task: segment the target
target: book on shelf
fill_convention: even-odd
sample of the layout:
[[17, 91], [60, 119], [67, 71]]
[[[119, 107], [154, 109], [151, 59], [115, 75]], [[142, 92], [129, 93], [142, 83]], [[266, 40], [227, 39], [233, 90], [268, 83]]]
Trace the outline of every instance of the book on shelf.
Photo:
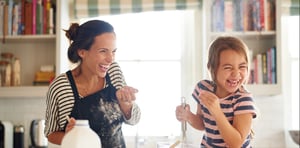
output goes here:
[[211, 25], [212, 27], [212, 31], [217, 32], [223, 32], [225, 31], [224, 22], [225, 22], [224, 15], [224, 0], [214, 0], [212, 5], [211, 8], [211, 13], [212, 11], [211, 15], [212, 21]]
[[263, 84], [267, 84], [268, 82], [268, 78], [267, 63], [268, 63], [267, 58], [267, 53], [265, 52], [263, 53], [262, 54], [262, 78]]
[[24, 33], [25, 35], [29, 35], [32, 34], [33, 30], [32, 32], [32, 18], [33, 20], [32, 15], [32, 4], [30, 2], [26, 1], [25, 0], [24, 11]]
[[256, 57], [257, 62], [256, 66], [257, 64], [256, 71], [257, 74], [255, 75], [257, 76], [256, 81], [257, 84], [263, 84], [263, 70], [262, 66], [263, 68], [262, 59], [262, 54], [257, 54]]
[[276, 28], [276, 8], [274, 0], [265, 0], [265, 5], [266, 3], [265, 10], [266, 8], [265, 13], [266, 11], [265, 15], [266, 13], [265, 18], [265, 29], [266, 31], [275, 30]]
[[36, 17], [37, 5], [37, 0], [32, 0], [31, 4], [32, 6], [32, 15], [31, 13], [32, 20], [32, 24], [31, 25], [32, 29], [32, 33], [31, 34], [35, 35], [36, 33], [36, 19], [37, 15]]
[[276, 53], [277, 55], [276, 51], [276, 47], [275, 46], [271, 48], [271, 71], [272, 75], [271, 73], [272, 77], [272, 84], [276, 84], [277, 82], [277, 71], [276, 64], [277, 64], [276, 60], [277, 62], [276, 55], [277, 57]]
[[244, 30], [243, 23], [243, 0], [233, 0], [232, 11], [233, 11], [233, 19], [232, 17], [233, 21], [232, 19], [233, 23], [233, 30], [236, 31], [242, 31]]
[[4, 25], [4, 23], [1, 23], [2, 22], [4, 22], [4, 9], [6, 8], [4, 8], [6, 4], [6, 1], [4, 0], [0, 0], [0, 35], [2, 35], [0, 36], [4, 35], [4, 29], [3, 31]]
[[225, 30], [226, 32], [233, 31], [233, 2], [231, 0], [229, 1], [230, 0], [225, 0], [224, 5], [224, 17], [227, 19], [224, 19], [225, 23]]

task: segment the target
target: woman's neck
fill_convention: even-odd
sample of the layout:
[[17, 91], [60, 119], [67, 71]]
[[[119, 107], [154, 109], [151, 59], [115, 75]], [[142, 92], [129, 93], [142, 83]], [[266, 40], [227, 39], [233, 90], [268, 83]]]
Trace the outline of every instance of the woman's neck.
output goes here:
[[77, 68], [73, 70], [73, 74], [75, 81], [75, 83], [80, 95], [85, 96], [89, 95], [90, 94], [94, 93], [104, 88], [105, 80], [105, 78], [100, 77], [97, 75], [90, 74], [86, 72], [81, 70], [81, 68]]

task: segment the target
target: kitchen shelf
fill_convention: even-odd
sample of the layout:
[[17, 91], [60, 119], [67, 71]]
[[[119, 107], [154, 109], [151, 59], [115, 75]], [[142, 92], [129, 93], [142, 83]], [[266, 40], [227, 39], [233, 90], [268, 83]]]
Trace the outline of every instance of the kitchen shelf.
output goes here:
[[57, 75], [68, 68], [68, 60], [66, 55], [69, 43], [65, 36], [65, 35], [61, 28], [68, 28], [70, 23], [68, 14], [69, 10], [69, 2], [65, 1], [55, 0], [56, 7], [55, 28], [55, 34], [48, 34], [26, 35], [18, 35], [0, 36], [0, 52], [10, 52], [20, 59], [21, 67], [21, 85], [8, 87], [0, 86], [0, 99], [19, 98], [38, 98], [42, 99], [46, 97], [46, 93], [48, 89], [48, 86], [37, 86], [33, 85], [34, 77], [36, 72], [39, 71], [42, 65], [54, 65], [56, 75]]
[[1, 36], [0, 38], [2, 41], [4, 37], [5, 41], [20, 40], [24, 41], [25, 40], [33, 40], [31, 39], [40, 40], [45, 40], [52, 39], [54, 40], [56, 36], [57, 35], [54, 34], [50, 35], [21, 35], [5, 36], [6, 37]]
[[276, 95], [281, 93], [281, 86], [278, 84], [247, 84], [246, 87], [246, 89], [256, 96], [271, 96]]
[[48, 89], [48, 86], [14, 86], [10, 87], [0, 87], [0, 98], [44, 98], [46, 97], [46, 93]]

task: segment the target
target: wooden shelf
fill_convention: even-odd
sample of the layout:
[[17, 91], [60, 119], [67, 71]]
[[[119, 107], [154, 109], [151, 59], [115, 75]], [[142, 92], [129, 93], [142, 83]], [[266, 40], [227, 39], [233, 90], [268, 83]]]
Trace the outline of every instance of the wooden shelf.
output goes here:
[[15, 86], [11, 87], [0, 87], [0, 98], [44, 98], [46, 97], [46, 93], [48, 89], [48, 86], [20, 86], [16, 87]]
[[[28, 39], [39, 39], [37, 40], [44, 39], [55, 39], [56, 35], [55, 37], [55, 34], [48, 35], [44, 34], [46, 35], [42, 34], [44, 35], [19, 35], [9, 36], [5, 36], [5, 39], [9, 40], [13, 40], [18, 39], [16, 40], [23, 39], [21, 40]], [[3, 39], [3, 36], [1, 36], [0, 39]]]
[[255, 96], [253, 97], [258, 96], [272, 96], [281, 94], [281, 85], [277, 84], [247, 84], [246, 86], [247, 90], [248, 90]]

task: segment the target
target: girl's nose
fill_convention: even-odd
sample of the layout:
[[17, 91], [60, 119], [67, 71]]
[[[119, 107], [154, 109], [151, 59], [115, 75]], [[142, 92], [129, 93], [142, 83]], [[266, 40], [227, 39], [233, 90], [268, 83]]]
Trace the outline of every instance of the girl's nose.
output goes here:
[[238, 70], [240, 69], [234, 69], [231, 74], [233, 77], [239, 76], [240, 71]]

